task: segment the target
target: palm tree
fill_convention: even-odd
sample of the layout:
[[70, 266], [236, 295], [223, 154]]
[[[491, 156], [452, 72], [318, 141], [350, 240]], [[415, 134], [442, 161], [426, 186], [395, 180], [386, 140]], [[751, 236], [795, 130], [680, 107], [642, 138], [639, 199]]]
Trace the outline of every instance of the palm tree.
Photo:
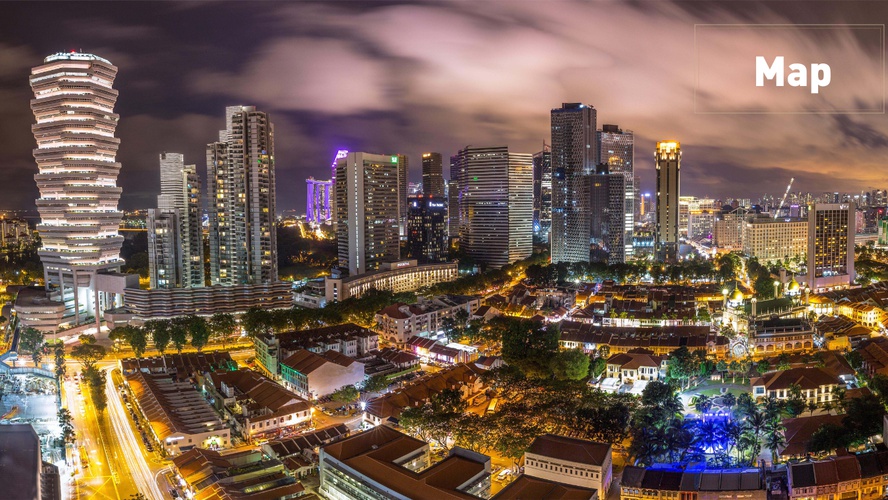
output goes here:
[[699, 394], [694, 405], [695, 409], [702, 414], [707, 412], [712, 406], [712, 398], [704, 394]]
[[745, 462], [744, 457], [747, 451], [750, 451], [749, 458], [749, 463], [754, 462], [755, 458], [758, 454], [760, 444], [759, 439], [748, 429], [742, 432], [737, 442], [738, 460], [741, 463]]
[[771, 453], [772, 457], [772, 463], [777, 463], [779, 460], [778, 450], [786, 444], [784, 433], [786, 428], [779, 421], [770, 423], [765, 430], [765, 445]]
[[723, 403], [728, 409], [733, 408], [737, 401], [737, 397], [732, 393], [728, 392], [722, 398]]

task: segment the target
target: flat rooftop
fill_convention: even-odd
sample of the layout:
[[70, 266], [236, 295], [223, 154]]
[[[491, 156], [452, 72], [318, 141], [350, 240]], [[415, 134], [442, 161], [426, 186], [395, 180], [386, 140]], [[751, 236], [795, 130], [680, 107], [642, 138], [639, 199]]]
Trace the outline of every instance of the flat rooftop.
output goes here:
[[6, 500], [31, 500], [38, 497], [39, 476], [41, 468], [39, 439], [31, 424], [15, 424], [13, 425], [0, 425], [0, 484], [8, 485], [2, 496]]

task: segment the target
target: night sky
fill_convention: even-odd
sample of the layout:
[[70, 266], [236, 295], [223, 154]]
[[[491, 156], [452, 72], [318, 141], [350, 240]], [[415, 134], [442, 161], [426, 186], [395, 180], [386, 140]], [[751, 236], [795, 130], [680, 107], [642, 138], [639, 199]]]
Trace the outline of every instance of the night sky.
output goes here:
[[[679, 139], [683, 150], [682, 194], [757, 198], [764, 193], [781, 194], [791, 175], [797, 179], [793, 189], [813, 192], [888, 188], [885, 160], [888, 149], [888, 125], [884, 114], [695, 114], [695, 24], [780, 23], [884, 23], [888, 18], [888, 4], [875, 2], [680, 3], [652, 2], [543, 1], [387, 2], [158, 2], [0, 3], [0, 166], [4, 174], [0, 189], [0, 208], [31, 209], [36, 195], [28, 74], [47, 54], [78, 49], [107, 58], [120, 69], [117, 78], [122, 196], [122, 209], [154, 207], [159, 184], [158, 153], [185, 152], [186, 160], [205, 172], [205, 144], [217, 138], [226, 105], [253, 105], [271, 113], [275, 125], [278, 210], [304, 209], [305, 177], [329, 178], [331, 160], [337, 148], [409, 155], [412, 181], [420, 180], [420, 152], [439, 151], [447, 157], [463, 146], [506, 145], [519, 152], [535, 152], [549, 139], [549, 110], [563, 102], [585, 102], [598, 108], [598, 124], [615, 123], [636, 133], [636, 168], [646, 192], [654, 186], [653, 149], [655, 140]], [[814, 101], [800, 89], [781, 89], [780, 102], [805, 110], [852, 101], [858, 108], [879, 109], [883, 101], [881, 48], [841, 28], [829, 34], [808, 32], [797, 35], [798, 57], [815, 57], [804, 51], [826, 51], [842, 64], [834, 67], [834, 85]], [[738, 72], [742, 86], [714, 94], [697, 92], [697, 99], [721, 109], [741, 109], [762, 96], [748, 81], [753, 70], [727, 59], [702, 71]], [[706, 47], [716, 56], [731, 47], [772, 46], [767, 37], [742, 32]]]

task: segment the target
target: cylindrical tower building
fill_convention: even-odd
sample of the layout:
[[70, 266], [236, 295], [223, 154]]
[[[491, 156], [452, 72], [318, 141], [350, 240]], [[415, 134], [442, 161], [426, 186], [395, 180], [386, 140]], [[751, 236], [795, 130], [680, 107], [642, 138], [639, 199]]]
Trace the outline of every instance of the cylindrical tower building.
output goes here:
[[119, 92], [112, 87], [118, 69], [107, 60], [91, 54], [72, 52], [55, 54], [45, 58], [44, 64], [33, 68], [30, 79], [34, 95], [31, 105], [36, 121], [32, 128], [37, 144], [34, 154], [38, 169], [35, 179], [41, 195], [36, 204], [42, 220], [37, 228], [42, 239], [39, 255], [43, 264], [46, 286], [51, 298], [66, 303], [66, 316], [77, 312], [73, 322], [77, 324], [86, 316], [100, 317], [102, 310], [115, 304], [103, 304], [95, 286], [97, 272], [119, 270], [121, 266], [120, 250], [123, 238], [118, 231], [122, 213], [117, 209], [121, 190], [116, 184], [121, 165], [115, 160], [120, 140], [114, 136], [119, 117], [113, 110]]

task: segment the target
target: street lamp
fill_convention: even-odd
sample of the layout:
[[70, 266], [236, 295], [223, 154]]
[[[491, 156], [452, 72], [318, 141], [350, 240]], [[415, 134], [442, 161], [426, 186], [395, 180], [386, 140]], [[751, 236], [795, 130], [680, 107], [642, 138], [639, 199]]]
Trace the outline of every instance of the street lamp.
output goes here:
[[777, 299], [778, 297], [778, 288], [780, 284], [781, 283], [777, 280], [775, 280], [773, 284], [774, 284], [774, 299]]

